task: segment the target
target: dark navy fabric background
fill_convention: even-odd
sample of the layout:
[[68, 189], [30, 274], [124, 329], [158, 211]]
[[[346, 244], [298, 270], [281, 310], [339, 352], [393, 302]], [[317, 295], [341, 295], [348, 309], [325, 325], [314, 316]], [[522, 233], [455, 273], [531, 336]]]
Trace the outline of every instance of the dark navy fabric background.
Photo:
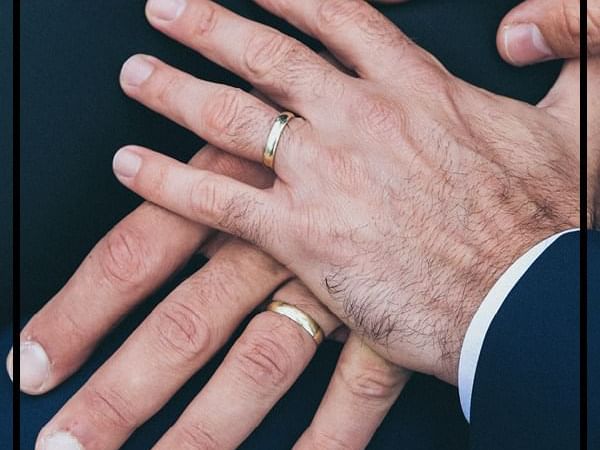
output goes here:
[[[118, 85], [119, 68], [130, 55], [140, 52], [152, 54], [201, 78], [249, 87], [238, 79], [152, 29], [144, 20], [144, 0], [104, 0], [99, 2], [72, 0], [29, 0], [21, 3], [21, 209], [21, 307], [25, 321], [61, 287], [99, 237], [141, 201], [118, 183], [112, 175], [111, 162], [115, 150], [127, 143], [138, 143], [186, 160], [202, 145], [200, 139], [123, 96]], [[519, 1], [415, 0], [406, 5], [382, 7], [383, 11], [419, 44], [431, 51], [456, 75], [486, 89], [534, 103], [547, 92], [561, 68], [558, 62], [518, 70], [501, 61], [495, 48], [496, 28], [504, 14]], [[459, 408], [457, 390], [427, 377], [414, 377], [372, 441], [371, 449], [466, 449], [467, 428]], [[299, 381], [242, 448], [247, 449], [287, 449], [310, 422], [336, 361], [340, 346], [326, 342]], [[198, 258], [112, 333], [79, 373], [49, 394], [41, 397], [22, 396], [21, 448], [31, 449], [38, 431], [81, 384], [106, 359], [157, 302], [184, 277], [203, 264]], [[183, 388], [165, 408], [131, 437], [125, 449], [146, 449], [157, 440], [206, 381], [222, 357], [222, 353]], [[299, 37], [291, 28], [263, 12], [249, 0], [231, 0], [220, 2], [249, 17], [281, 27]], [[10, 345], [8, 306], [3, 300], [1, 313], [0, 352], [8, 352]], [[4, 256], [9, 252], [2, 237], [2, 292], [10, 292]], [[0, 376], [0, 401], [8, 401], [10, 385], [6, 376]], [[8, 198], [2, 188], [2, 231], [4, 235]], [[2, 418], [0, 436], [7, 436], [7, 422]], [[3, 78], [1, 103], [6, 106]], [[4, 179], [5, 155], [3, 151], [1, 171]], [[6, 135], [2, 118], [2, 146]], [[2, 61], [6, 50], [2, 39]], [[312, 40], [302, 39], [318, 48]]]
[[[13, 239], [12, 224], [13, 172], [12, 168], [13, 162], [13, 124], [12, 115], [13, 100], [12, 49], [12, 2], [8, 0], [1, 0], [0, 5], [0, 352], [4, 352], [8, 348], [13, 295], [12, 282], [12, 253]], [[10, 432], [12, 428], [12, 400], [9, 378], [2, 373], [0, 380], [0, 448], [9, 448], [12, 443]]]
[[588, 387], [588, 449], [591, 450], [600, 449], [600, 383], [598, 377], [600, 373], [600, 258], [600, 231], [588, 234], [588, 301], [587, 322], [588, 344], [588, 375], [587, 373]]
[[[580, 263], [580, 232], [573, 232], [560, 237], [533, 263], [511, 291], [489, 327], [478, 363], [472, 394], [470, 439], [473, 450], [518, 450], [522, 449], [567, 450], [580, 448]], [[600, 255], [596, 254], [594, 260], [598, 265]]]

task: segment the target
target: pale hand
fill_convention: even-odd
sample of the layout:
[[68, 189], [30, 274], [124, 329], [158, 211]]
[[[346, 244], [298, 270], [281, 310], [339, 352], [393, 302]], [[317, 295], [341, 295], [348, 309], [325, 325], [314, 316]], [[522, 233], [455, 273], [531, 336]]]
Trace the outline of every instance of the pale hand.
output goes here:
[[[258, 189], [207, 170], [198, 170], [138, 146], [122, 149], [115, 158], [115, 171], [122, 182], [149, 200], [185, 216], [240, 237], [267, 251], [294, 273], [337, 315], [391, 362], [456, 384], [458, 357], [466, 329], [483, 298], [504, 270], [519, 256], [548, 235], [579, 225], [579, 171], [578, 62], [569, 63], [548, 97], [537, 107], [480, 90], [452, 76], [429, 54], [414, 44], [383, 16], [363, 1], [311, 1], [261, 0], [257, 2], [322, 41], [356, 76], [345, 74], [296, 41], [276, 31], [240, 17], [207, 0], [188, 0], [182, 8], [169, 12], [148, 6], [148, 18], [155, 27], [250, 81], [264, 95], [303, 118], [293, 119], [283, 134], [275, 162], [276, 181], [272, 188]], [[237, 89], [198, 80], [149, 56], [135, 56], [123, 68], [122, 83], [127, 94], [184, 125], [227, 152], [260, 162], [266, 137], [278, 112], [267, 104]], [[232, 39], [241, 45], [225, 45]]]

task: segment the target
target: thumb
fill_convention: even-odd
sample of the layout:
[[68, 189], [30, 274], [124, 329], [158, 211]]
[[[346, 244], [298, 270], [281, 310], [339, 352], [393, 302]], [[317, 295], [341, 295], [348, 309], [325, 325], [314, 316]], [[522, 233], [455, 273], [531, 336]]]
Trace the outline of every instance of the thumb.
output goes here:
[[[580, 56], [580, 0], [527, 0], [516, 7], [506, 15], [501, 24], [497, 36], [497, 46], [502, 57], [509, 63], [520, 66], [557, 58], [575, 58]], [[589, 54], [600, 54], [600, 0], [590, 0], [587, 9], [587, 18], [588, 32], [587, 36], [588, 50]]]

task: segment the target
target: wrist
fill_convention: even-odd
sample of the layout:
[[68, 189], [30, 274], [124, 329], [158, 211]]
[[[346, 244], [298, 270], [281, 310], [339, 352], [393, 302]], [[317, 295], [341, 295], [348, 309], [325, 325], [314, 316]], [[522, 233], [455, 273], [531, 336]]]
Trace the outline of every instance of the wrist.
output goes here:
[[[555, 227], [551, 230], [538, 230], [534, 233], [514, 232], [506, 235], [502, 244], [497, 245], [495, 250], [482, 251], [468, 270], [463, 270], [460, 283], [455, 283], [454, 289], [448, 289], [449, 303], [454, 309], [438, 317], [439, 322], [444, 324], [438, 337], [439, 346], [437, 360], [433, 364], [431, 373], [438, 378], [453, 385], [458, 385], [461, 354], [469, 332], [473, 333], [472, 326], [476, 321], [477, 334], [485, 334], [495, 314], [523, 274], [550, 242], [561, 234], [562, 227]], [[575, 225], [569, 225], [568, 229], [573, 229]]]

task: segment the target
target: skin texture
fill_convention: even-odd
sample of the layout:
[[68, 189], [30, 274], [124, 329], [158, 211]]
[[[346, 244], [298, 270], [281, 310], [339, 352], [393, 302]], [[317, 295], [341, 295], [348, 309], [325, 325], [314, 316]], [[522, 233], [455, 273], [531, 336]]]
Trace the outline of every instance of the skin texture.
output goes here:
[[[175, 264], [182, 264], [199, 245], [211, 261], [171, 293], [150, 315], [137, 330], [40, 432], [35, 448], [42, 448], [67, 433], [86, 449], [119, 448], [136, 427], [160, 409], [179, 387], [221, 347], [241, 321], [275, 289], [273, 297], [295, 305], [315, 319], [321, 326], [326, 336], [339, 329], [340, 321], [323, 307], [298, 280], [290, 280], [291, 274], [271, 258], [251, 245], [222, 234], [214, 235], [209, 229], [150, 204], [144, 204], [125, 219], [98, 244], [64, 288], [28, 323], [22, 333], [24, 342], [34, 341], [42, 345], [51, 362], [50, 378], [32, 394], [44, 393], [73, 372], [107, 329], [140, 300], [140, 283], [147, 290], [169, 273], [168, 254]], [[263, 312], [256, 316], [231, 350], [222, 366], [167, 434], [156, 444], [157, 448], [236, 448], [259, 423], [300, 374], [317, 348], [311, 337], [291, 320], [271, 312]], [[322, 437], [323, 419], [316, 419], [297, 448], [316, 448], [313, 439], [331, 439], [348, 448], [364, 448], [407, 381], [410, 374], [387, 362], [367, 347], [354, 345], [356, 350], [339, 362], [332, 380], [343, 380], [344, 385], [326, 396], [340, 406], [370, 399], [374, 407], [361, 413], [363, 427], [357, 431], [352, 413], [340, 421], [327, 437]], [[191, 166], [212, 168], [266, 187], [272, 182], [272, 175], [259, 166], [245, 162], [209, 146], [199, 152], [190, 162]], [[84, 291], [96, 292], [96, 296], [82, 306], [76, 293]], [[77, 321], [62, 314], [79, 314]], [[143, 373], [144, 377], [130, 377], [130, 373]], [[148, 244], [144, 249], [133, 247], [139, 243]], [[224, 401], [235, 409], [221, 408]], [[157, 235], [165, 236], [160, 240], [151, 239]], [[236, 424], [234, 434], [231, 429], [231, 422]]]
[[[266, 27], [243, 19], [210, 1], [190, 1], [177, 19], [166, 21], [147, 12], [153, 26], [248, 80], [264, 94], [299, 115], [284, 132], [275, 163], [276, 180], [272, 188], [260, 190], [208, 171], [196, 170], [141, 147], [124, 148], [115, 157], [115, 172], [122, 183], [148, 199], [187, 217], [240, 237], [267, 251], [299, 277], [328, 308], [391, 362], [456, 384], [458, 359], [464, 334], [477, 307], [498, 277], [520, 255], [547, 236], [578, 225], [578, 117], [562, 114], [568, 103], [563, 90], [580, 68], [576, 60], [568, 65], [548, 101], [538, 108], [475, 88], [451, 76], [437, 61], [413, 43], [374, 9], [362, 1], [294, 2], [279, 0], [260, 0], [260, 4], [323, 42], [336, 58], [358, 75], [354, 78], [332, 68], [301, 44]], [[212, 87], [147, 56], [137, 56], [126, 64], [122, 79], [125, 93], [210, 140], [232, 154], [260, 162], [262, 155], [261, 143], [277, 113], [272, 109], [270, 120], [264, 120], [265, 105], [222, 86]], [[153, 68], [145, 80], [131, 78], [140, 62]], [[221, 44], [232, 32], [245, 46], [230, 48]], [[185, 98], [195, 98], [202, 107], [187, 108]], [[207, 23], [200, 34], [190, 24]]]
[[587, 162], [587, 189], [588, 207], [587, 212], [588, 224], [588, 228], [600, 229], [600, 112], [595, 105], [595, 100], [600, 94], [600, 60], [598, 58], [588, 60], [588, 74], [593, 75], [588, 77], [587, 84], [587, 102], [588, 106], [587, 115], [587, 137], [586, 135], [588, 157]]
[[[508, 63], [519, 66], [537, 63], [541, 61], [558, 58], [565, 59], [579, 58], [581, 38], [580, 9], [581, 2], [577, 0], [525, 0], [515, 7], [504, 17], [498, 29], [497, 38], [497, 46], [500, 54]], [[587, 35], [586, 33], [587, 52], [590, 57], [600, 54], [600, 2], [596, 0], [587, 1], [586, 11]], [[542, 42], [537, 42], [547, 49], [546, 55], [535, 50], [530, 33], [522, 33], [510, 34], [510, 28], [523, 25], [535, 25], [541, 34]], [[379, 0], [375, 3], [391, 4], [404, 3], [408, 0]]]
[[[580, 14], [580, 0], [528, 0], [514, 8], [503, 20], [500, 26], [498, 36], [498, 47], [504, 59], [517, 65], [529, 64], [547, 59], [564, 58], [576, 58], [580, 56], [580, 41], [581, 37]], [[524, 24], [535, 24], [538, 28], [549, 51], [548, 55], [543, 55], [527, 52], [517, 47], [520, 43], [516, 38], [514, 42], [506, 41], [507, 29], [514, 26]], [[600, 2], [593, 0], [588, 2], [586, 10], [587, 33], [586, 38], [588, 55], [592, 56], [600, 54]]]
[[[227, 337], [230, 330], [273, 289], [290, 278], [291, 273], [251, 245], [212, 232], [210, 228], [187, 220], [150, 203], [146, 203], [125, 219], [98, 244], [69, 282], [27, 325], [22, 333], [22, 342], [38, 341], [48, 354], [50, 365], [47, 380], [35, 389], [21, 388], [33, 394], [43, 393], [57, 385], [80, 366], [102, 336], [124, 315], [180, 266], [202, 245], [213, 261], [168, 297], [168, 305], [157, 310], [42, 431], [38, 444], [57, 430], [70, 430], [88, 448], [117, 448], [138, 425], [145, 420], [165, 402], [190, 373], [202, 365]], [[263, 312], [255, 318], [218, 373], [176, 424], [156, 446], [160, 448], [234, 448], [257, 424], [300, 372], [314, 351], [314, 344], [293, 323]], [[327, 392], [313, 422], [297, 444], [297, 448], [363, 448], [406, 382], [409, 373], [386, 360], [366, 346], [360, 335], [368, 336], [385, 358], [389, 358], [387, 343], [395, 338], [394, 330], [379, 317], [365, 316], [364, 307], [386, 296], [377, 291], [364, 304], [346, 301], [348, 290], [361, 290], [361, 284], [370, 286], [368, 277], [358, 275], [330, 271], [334, 284], [328, 288], [325, 299], [341, 306], [341, 317], [360, 331], [349, 339]], [[172, 76], [155, 101], [149, 97], [136, 97], [185, 126], [194, 126], [199, 135], [245, 158], [260, 160], [260, 150], [276, 109], [264, 96], [265, 104], [248, 97], [248, 103], [237, 104], [241, 91], [230, 95], [225, 87], [205, 84], [200, 88], [196, 81], [182, 74], [181, 78]], [[375, 37], [391, 30], [384, 19], [356, 6], [356, 2], [348, 2], [347, 19], [335, 21], [339, 43], [333, 34], [325, 42], [348, 67], [335, 67], [348, 73], [355, 71], [363, 77], [377, 77], [388, 70], [390, 77], [398, 78], [398, 65], [380, 65], [363, 59], [365, 52], [354, 53], [353, 47], [364, 48], [361, 44], [369, 35], [369, 27], [364, 28], [365, 33], [355, 33], [354, 19], [359, 23], [367, 17], [383, 27]], [[264, 80], [254, 80], [275, 101], [282, 100], [302, 113], [326, 121], [331, 110], [321, 106], [324, 91], [338, 92], [346, 87], [330, 67], [323, 68], [321, 59], [301, 50], [291, 59], [299, 66], [297, 74], [314, 72], [309, 93], [280, 92]], [[273, 185], [272, 176], [258, 165], [209, 147], [190, 161], [190, 166], [210, 170], [261, 188]], [[573, 89], [577, 84], [578, 66], [572, 63], [565, 70], [557, 85], [541, 105], [554, 117], [573, 125], [578, 108]], [[400, 333], [408, 348], [414, 344], [424, 328], [436, 339], [435, 333], [446, 330], [449, 313], [440, 314], [432, 300], [429, 305], [419, 305], [419, 297], [425, 297], [426, 281], [421, 280], [421, 294], [412, 296], [417, 304], [404, 314], [414, 315], [420, 328], [404, 324], [412, 331]], [[338, 319], [320, 306], [309, 291], [297, 281], [291, 281], [276, 295], [288, 302], [297, 304], [316, 318], [328, 334], [339, 324]], [[370, 114], [365, 120], [372, 132], [366, 139], [374, 139], [381, 133], [392, 133], [399, 121], [388, 119], [389, 105], [382, 103], [383, 97], [373, 85]], [[231, 416], [203, 417], [203, 411], [214, 410], [213, 403], [227, 394], [232, 385], [249, 393], [235, 410], [241, 415], [234, 420], [240, 425], [237, 436], [230, 433]], [[143, 369], [153, 375], [117, 390], [112, 380], [122, 378], [122, 374], [145, 367], [143, 357], [166, 343], [167, 348], [159, 348], [161, 364]], [[390, 40], [381, 48], [369, 47], [382, 59], [389, 57], [403, 63], [398, 49], [403, 49], [405, 41], [392, 30]], [[295, 119], [284, 135], [279, 156], [290, 151], [290, 145], [300, 146], [289, 138], [303, 139], [300, 130], [308, 128], [307, 120]], [[219, 113], [241, 106], [246, 115], [241, 127], [235, 131], [219, 122]], [[185, 371], [168, 386], [163, 380], [172, 377], [167, 366], [181, 353], [192, 355]], [[202, 51], [203, 40], [212, 30], [210, 14], [187, 18], [190, 25], [201, 24], [196, 48]], [[285, 349], [265, 340], [265, 334], [279, 329], [281, 341], [302, 349], [297, 356], [286, 355]], [[354, 170], [354, 155], [349, 163], [331, 153], [325, 161], [331, 166], [340, 165], [358, 180], [365, 172]], [[257, 380], [243, 376], [261, 369], [280, 381], [275, 389], [267, 389]], [[514, 109], [515, 118], [528, 109], [513, 101], [492, 99], [489, 94], [480, 93], [500, 110], [505, 106]], [[503, 22], [499, 30], [499, 51], [506, 59], [505, 39], [501, 39], [505, 24], [520, 20], [517, 7]], [[180, 307], [183, 296], [196, 306], [196, 323], [184, 319]], [[313, 16], [287, 15], [295, 24], [316, 35], [320, 30], [311, 30]], [[447, 76], [434, 60], [426, 56], [429, 61], [422, 68], [418, 63], [412, 77], [432, 75], [428, 69], [437, 67], [440, 73]], [[413, 96], [422, 94], [428, 89], [406, 76], [407, 85], [402, 84]], [[216, 306], [229, 296], [240, 299], [243, 307], [237, 303], [224, 313]], [[536, 148], [554, 137], [542, 131], [530, 138]], [[149, 402], [139, 406], [140, 393], [152, 389], [158, 394]], [[554, 25], [540, 15], [533, 17], [545, 34]], [[464, 317], [450, 317], [458, 327], [460, 336], [471, 312], [467, 312]], [[287, 2], [273, 0], [260, 2], [278, 12]], [[589, 174], [597, 174], [597, 151], [590, 154]], [[236, 59], [212, 53], [215, 58], [222, 58], [223, 64], [235, 70]], [[449, 348], [461, 338], [445, 337], [436, 347]], [[434, 144], [444, 143], [449, 156], [458, 143], [440, 138]], [[492, 135], [499, 147], [508, 146], [500, 125], [498, 136]], [[344, 148], [352, 147], [349, 141], [365, 142], [365, 137], [350, 133]], [[438, 361], [454, 361], [456, 349], [440, 355]], [[195, 110], [189, 106], [203, 103], [217, 105], [211, 110]], [[349, 180], [324, 192], [344, 191], [351, 184]], [[151, 24], [168, 33], [168, 25], [150, 17]], [[396, 197], [407, 193], [404, 187], [390, 186]], [[446, 77], [433, 77], [427, 81], [445, 86]], [[401, 149], [419, 152], [406, 143], [407, 139], [399, 139]], [[461, 246], [453, 242], [443, 255], [453, 254]], [[436, 123], [437, 136], [449, 137], [443, 126]], [[417, 172], [411, 182], [421, 185], [425, 174]], [[344, 45], [346, 34], [356, 37], [356, 45]], [[375, 260], [382, 255], [368, 246], [365, 251]], [[393, 168], [398, 167], [398, 157], [392, 153], [388, 161]], [[306, 161], [300, 158], [291, 165], [293, 170], [306, 165]], [[280, 75], [291, 75], [282, 57]], [[263, 354], [273, 363], [267, 366], [255, 357]], [[375, 82], [399, 89], [385, 77]], [[455, 215], [467, 220], [466, 209], [461, 205], [454, 211], [465, 210]], [[211, 322], [204, 339], [200, 334], [207, 319]], [[430, 122], [428, 106], [424, 106], [423, 123]], [[469, 91], [464, 97], [477, 103], [479, 97]], [[515, 139], [514, 146], [531, 144], [525, 139]], [[592, 126], [587, 143], [597, 141]], [[250, 361], [254, 370], [250, 371], [238, 361]], [[595, 208], [588, 206], [589, 223], [593, 220]], [[256, 54], [268, 62], [269, 54], [263, 55], [264, 47]], [[373, 269], [391, 278], [382, 268], [373, 264]], [[588, 192], [594, 194], [598, 189], [588, 182]], [[536, 134], [522, 125], [522, 134]], [[320, 148], [315, 166], [322, 165]], [[398, 236], [382, 233], [383, 229], [378, 234], [389, 239]], [[125, 91], [136, 99], [133, 91], [124, 84]], [[257, 394], [267, 399], [256, 405]], [[533, 234], [542, 236], [549, 225]], [[591, 60], [592, 70], [597, 71], [597, 61]], [[429, 278], [444, 283], [443, 272], [440, 278]], [[549, 121], [540, 115], [535, 122]], [[489, 152], [493, 154], [495, 147], [489, 143]], [[591, 86], [597, 90], [598, 86], [592, 78]], [[427, 188], [433, 195], [434, 187], [428, 184]], [[328, 2], [334, 11], [337, 2]], [[191, 92], [193, 101], [184, 99]], [[343, 328], [336, 328], [343, 335], [347, 335]], [[389, 195], [389, 191], [382, 191], [379, 196]], [[198, 125], [198, 117], [207, 119]], [[335, 117], [345, 122], [347, 116]], [[336, 234], [334, 227], [326, 234]], [[77, 301], [84, 294], [86, 302]], [[338, 11], [339, 20], [346, 17]], [[372, 209], [376, 210], [382, 204], [375, 204]], [[532, 211], [533, 221], [539, 216]], [[557, 25], [557, 33], [565, 30]], [[438, 121], [448, 119], [442, 114]], [[321, 281], [327, 286], [326, 275]], [[191, 2], [199, 5], [211, 2]], [[456, 282], [469, 286], [464, 280]], [[186, 87], [194, 83], [192, 91]], [[161, 342], [160, 336], [169, 336]], [[490, 253], [494, 243], [489, 243]]]

